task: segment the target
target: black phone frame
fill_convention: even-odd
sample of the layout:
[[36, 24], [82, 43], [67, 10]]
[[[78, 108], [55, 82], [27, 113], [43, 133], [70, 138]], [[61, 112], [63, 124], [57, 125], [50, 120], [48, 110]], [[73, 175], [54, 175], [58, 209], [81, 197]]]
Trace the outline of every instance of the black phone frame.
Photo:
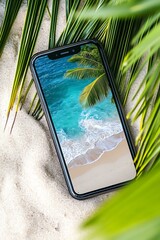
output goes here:
[[58, 157], [64, 176], [69, 192], [73, 198], [77, 199], [78, 200], [82, 200], [87, 199], [91, 197], [96, 196], [100, 194], [109, 192], [114, 190], [125, 185], [129, 182], [133, 180], [136, 176], [132, 179], [121, 183], [106, 187], [89, 192], [83, 194], [79, 194], [75, 192], [73, 186], [69, 173], [61, 148], [51, 116], [44, 96], [38, 77], [34, 64], [36, 59], [42, 56], [54, 53], [58, 53], [68, 49], [71, 49], [77, 46], [79, 46], [92, 43], [96, 45], [98, 47], [102, 60], [108, 79], [109, 85], [115, 102], [118, 112], [126, 138], [133, 159], [134, 159], [136, 152], [131, 135], [124, 113], [121, 103], [118, 96], [111, 72], [105, 53], [101, 44], [100, 42], [95, 39], [88, 39], [90, 40], [85, 40], [74, 43], [48, 50], [37, 53], [32, 56], [30, 63], [30, 67], [31, 71], [40, 100], [41, 104], [43, 110], [48, 124]]

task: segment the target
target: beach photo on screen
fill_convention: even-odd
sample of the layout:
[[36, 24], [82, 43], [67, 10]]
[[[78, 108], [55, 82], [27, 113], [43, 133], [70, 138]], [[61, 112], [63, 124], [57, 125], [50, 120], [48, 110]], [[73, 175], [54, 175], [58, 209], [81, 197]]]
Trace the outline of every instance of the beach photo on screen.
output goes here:
[[44, 95], [57, 135], [72, 182], [74, 189], [77, 193], [83, 193], [113, 185], [132, 179], [135, 175], [135, 170], [132, 158], [113, 97], [99, 52], [98, 47], [94, 44], [81, 45], [80, 52], [61, 58], [55, 59], [51, 59], [46, 55], [38, 58], [35, 62], [36, 69]]

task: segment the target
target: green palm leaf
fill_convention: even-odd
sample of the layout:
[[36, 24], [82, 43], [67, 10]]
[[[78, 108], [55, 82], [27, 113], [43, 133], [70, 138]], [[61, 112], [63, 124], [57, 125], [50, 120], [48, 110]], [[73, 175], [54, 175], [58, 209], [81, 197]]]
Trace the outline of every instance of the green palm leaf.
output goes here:
[[[157, 40], [159, 36], [159, 12], [158, 14], [151, 16], [145, 21], [140, 30], [134, 38], [133, 42], [132, 49], [125, 59], [124, 66], [122, 73], [123, 74], [131, 70], [125, 100], [126, 101], [129, 92], [133, 84], [140, 73], [144, 66], [148, 63], [148, 69], [134, 97], [135, 99], [141, 90], [141, 93], [136, 103], [128, 117], [131, 117], [134, 113], [133, 122], [139, 117], [141, 117], [141, 129], [137, 139], [137, 144], [139, 144], [138, 152], [135, 159], [136, 168], [139, 176], [146, 170], [153, 168], [155, 171], [143, 177], [135, 183], [124, 190], [116, 197], [108, 203], [105, 204], [85, 225], [90, 231], [86, 239], [92, 239], [126, 240], [139, 239], [143, 240], [159, 239], [160, 233], [158, 226], [160, 223], [160, 212], [157, 213], [158, 203], [160, 199], [160, 195], [157, 193], [158, 189], [160, 162], [160, 110], [160, 68], [159, 64], [160, 54], [159, 40]], [[112, 47], [115, 43], [111, 41], [111, 45]], [[109, 50], [111, 53], [111, 49], [109, 45]], [[111, 38], [115, 41], [115, 37]], [[155, 182], [151, 182], [154, 178]], [[132, 195], [134, 191], [136, 195]], [[124, 80], [122, 77], [120, 81]], [[118, 6], [116, 10], [118, 12]]]
[[[159, 94], [154, 103], [154, 107], [151, 114], [145, 122], [142, 129], [141, 130], [138, 137], [141, 141], [140, 142], [139, 150], [136, 156], [135, 160], [137, 169], [138, 169], [138, 174], [141, 174], [142, 172], [145, 168], [147, 166], [151, 163], [152, 164], [157, 161], [160, 161], [159, 156], [158, 158], [160, 148], [159, 145], [157, 145], [158, 140], [160, 136], [160, 125], [159, 121], [160, 117], [160, 110], [159, 112], [160, 106], [160, 94]], [[153, 153], [153, 148], [154, 150], [154, 156]], [[156, 148], [155, 150], [155, 146], [157, 146]]]
[[103, 99], [107, 96], [109, 88], [107, 79], [106, 78], [106, 74], [104, 73], [100, 75], [95, 79], [95, 80], [85, 87], [82, 93], [81, 92], [80, 100], [81, 104], [86, 108], [90, 106], [96, 105], [95, 104]]
[[53, 0], [52, 5], [52, 9], [51, 20], [50, 29], [49, 44], [49, 48], [51, 48], [55, 47], [56, 41], [56, 35], [57, 19], [58, 15], [59, 3], [61, 1], [57, 0]]
[[96, 48], [88, 49], [87, 51], [86, 47], [87, 49], [86, 45], [85, 48], [83, 48], [81, 52], [72, 56], [68, 61], [71, 62], [75, 62], [79, 64], [79, 65], [83, 65], [85, 69], [86, 66], [96, 67], [95, 68], [103, 69], [103, 65], [100, 58], [98, 50]]
[[88, 56], [80, 55], [76, 55], [72, 56], [69, 60], [69, 62], [75, 62], [79, 64], [79, 65], [88, 66], [94, 67], [97, 68], [103, 67], [101, 63], [97, 61], [92, 58], [86, 57]]
[[66, 74], [65, 72], [65, 77], [67, 78], [71, 78], [84, 79], [89, 78], [96, 77], [102, 74], [103, 74], [104, 70], [104, 69], [95, 68], [85, 67], [87, 68], [82, 67], [81, 68], [77, 68], [69, 70], [67, 70]]
[[[118, 19], [110, 19], [108, 27], [108, 30], [104, 39], [104, 43], [107, 56], [108, 56], [108, 60], [114, 77], [116, 86], [120, 96], [122, 102], [124, 102], [125, 98], [126, 88], [128, 84], [126, 81], [127, 77], [127, 76], [126, 72], [122, 71], [121, 66], [125, 56], [132, 47], [131, 42], [133, 38], [141, 27], [142, 21], [141, 19], [120, 20]], [[136, 70], [139, 65], [140, 64], [134, 65], [131, 71], [132, 76], [135, 72], [136, 72]]]
[[87, 228], [86, 239], [89, 240], [104, 240], [102, 239], [111, 240], [133, 240], [137, 239], [144, 240], [155, 240], [159, 239], [160, 235], [160, 230], [159, 226], [160, 222], [160, 210], [159, 206], [160, 198], [159, 184], [160, 178], [160, 164], [156, 164], [158, 165], [152, 171], [123, 189], [114, 196], [100, 207], [93, 216], [92, 216], [83, 224], [83, 228]]
[[74, 2], [71, 8], [70, 7], [70, 12], [68, 17], [67, 19], [67, 23], [65, 28], [57, 42], [57, 46], [60, 46], [66, 43], [69, 43], [68, 38], [70, 35], [72, 31], [74, 23], [75, 18], [75, 14], [80, 4], [81, 0], [76, 0], [78, 1], [74, 1]]
[[[148, 19], [144, 17], [142, 22], [140, 22], [141, 29], [135, 36], [132, 42], [132, 49], [125, 58], [122, 71], [118, 70], [122, 63], [122, 60], [127, 52], [124, 50], [131, 48], [131, 38], [132, 34], [127, 35], [122, 33], [124, 30], [127, 34], [125, 27], [129, 24], [128, 32], [130, 32], [132, 28], [133, 20], [122, 22], [116, 19], [111, 20], [109, 24], [113, 24], [113, 27], [109, 28], [108, 33], [111, 29], [110, 38], [106, 37], [107, 42], [106, 47], [108, 54], [111, 59], [110, 63], [113, 71], [116, 75], [116, 84], [121, 93], [126, 89], [127, 82], [124, 78], [130, 70], [130, 74], [127, 89], [124, 95], [124, 102], [126, 102], [129, 92], [133, 84], [139, 75], [143, 67], [149, 62], [148, 72], [140, 85], [140, 90], [143, 86], [145, 89], [137, 101], [131, 112], [128, 116], [129, 118], [133, 114], [135, 114], [133, 121], [137, 120], [138, 117], [141, 117], [141, 132], [137, 139], [137, 143], [141, 143], [139, 149], [135, 162], [137, 166], [138, 174], [141, 174], [142, 171], [151, 166], [153, 162], [158, 160], [158, 153], [157, 148], [154, 147], [159, 136], [160, 135], [159, 130], [154, 139], [153, 134], [156, 130], [156, 125], [149, 129], [147, 126], [148, 113], [151, 113], [152, 119], [156, 120], [156, 124], [158, 124], [158, 129], [160, 129], [160, 123], [157, 122], [157, 114], [154, 110], [158, 103], [154, 99], [159, 88], [159, 69], [158, 65], [160, 48], [160, 39], [159, 35], [160, 29], [160, 16], [158, 12], [152, 16], [150, 15]], [[157, 1], [137, 1], [133, 0], [127, 4], [117, 0], [117, 5], [111, 2], [107, 5], [105, 5], [97, 10], [93, 16], [93, 20], [98, 18], [105, 19], [109, 12], [114, 8], [113, 18], [122, 17], [127, 18], [132, 11], [134, 17], [135, 15], [145, 13], [146, 9], [149, 11], [146, 13], [155, 13], [159, 8], [160, 3]], [[120, 31], [124, 37], [127, 36], [126, 46], [124, 44], [124, 39], [118, 34], [116, 35], [120, 25], [122, 26]], [[119, 41], [119, 45], [116, 44], [116, 36], [121, 37]], [[146, 139], [146, 134], [153, 137], [147, 138]], [[144, 152], [146, 152], [145, 159], [143, 156]], [[127, 14], [121, 10], [127, 10]], [[84, 16], [85, 20], [89, 16]], [[152, 76], [149, 72], [153, 72]], [[139, 90], [138, 90], [135, 96], [138, 94]], [[127, 44], [128, 39], [130, 44]], [[149, 149], [152, 151], [145, 151]]]
[[[67, 33], [69, 30], [69, 26], [72, 26], [72, 23], [75, 16], [76, 11], [78, 8], [81, 0], [76, 1], [72, 2], [74, 4], [71, 4], [71, 1], [66, 1], [66, 10], [67, 14], [66, 15], [68, 28], [65, 29], [58, 40], [57, 43], [55, 42], [56, 34], [56, 25], [57, 21], [59, 4], [59, 0], [54, 1], [54, 0], [52, 1], [52, 5], [51, 24], [50, 31], [49, 44], [49, 48], [52, 48], [61, 44], [67, 37]], [[34, 95], [29, 111], [37, 120], [39, 120], [43, 117], [43, 113], [39, 99], [37, 101], [35, 107], [34, 106], [35, 99], [35, 97]], [[33, 110], [33, 106], [34, 108]], [[71, 12], [68, 12], [69, 11]]]
[[130, 52], [127, 56], [124, 61], [124, 71], [129, 69], [133, 64], [135, 62], [143, 56], [148, 50], [149, 49], [151, 49], [150, 53], [148, 56], [148, 60], [152, 57], [155, 52], [157, 52], [160, 47], [160, 23], [159, 25], [155, 25], [153, 29], [144, 37], [134, 49], [130, 51]]
[[[147, 34], [141, 36], [139, 33], [135, 38], [134, 41], [138, 41], [140, 37], [140, 42], [136, 47], [131, 50], [125, 59], [124, 64], [124, 71], [128, 71], [128, 70], [139, 58], [144, 59], [143, 62], [142, 67], [138, 68], [137, 71], [136, 76], [140, 73], [141, 69], [147, 62], [149, 63], [148, 70], [144, 78], [136, 92], [134, 98], [138, 95], [140, 90], [144, 88], [131, 112], [127, 115], [129, 117], [133, 116], [133, 122], [137, 120], [138, 117], [141, 117], [141, 127], [140, 132], [137, 138], [137, 144], [139, 144], [139, 150], [135, 159], [135, 161], [139, 176], [146, 168], [148, 169], [155, 162], [159, 160], [158, 157], [159, 152], [158, 151], [159, 147], [157, 144], [158, 139], [160, 135], [160, 126], [158, 110], [160, 108], [160, 104], [159, 99], [160, 95], [159, 91], [160, 85], [160, 51], [159, 36], [160, 24], [156, 21], [159, 19], [159, 15], [157, 19], [153, 15], [153, 19], [151, 18], [148, 23], [153, 23], [151, 30], [149, 29]], [[140, 33], [145, 33], [147, 27], [145, 23]], [[134, 75], [130, 80], [132, 85], [136, 79]]]
[[2, 26], [0, 28], [0, 57], [2, 53], [9, 34], [12, 26], [15, 20], [21, 5], [22, 1], [23, 0], [7, 0], [6, 2], [4, 18], [2, 24]]
[[160, 9], [160, 2], [156, 0], [151, 0], [153, 1], [147, 0], [132, 0], [128, 1], [125, 0], [121, 1], [110, 1], [108, 5], [106, 4], [105, 4], [95, 12], [95, 10], [94, 8], [89, 10], [87, 14], [83, 14], [83, 16], [85, 19], [89, 18], [100, 19], [106, 19], [106, 17], [111, 18], [125, 18], [129, 17], [132, 18], [133, 16], [148, 15], [148, 13], [154, 13], [159, 11]]
[[95, 78], [95, 80], [87, 86], [86, 86], [82, 92], [80, 97], [80, 101], [83, 106], [84, 107], [88, 107], [93, 105], [100, 101], [105, 97], [107, 96], [108, 90], [108, 85], [106, 77], [106, 75], [104, 72], [104, 68], [102, 63], [101, 60], [98, 49], [96, 47], [84, 46], [79, 54], [77, 54], [71, 57], [68, 61], [71, 62], [75, 62], [81, 66], [70, 70], [69, 70], [65, 73], [65, 77], [69, 78], [86, 79], [91, 78]]
[[28, 68], [30, 61], [30, 59], [33, 53], [34, 48], [38, 35], [41, 24], [46, 6], [47, 2], [47, 0], [41, 1], [43, 0], [39, 0], [31, 1], [32, 0], [28, 1], [28, 6], [26, 18], [25, 23], [23, 30], [20, 47], [18, 58], [16, 71], [12, 89], [7, 115], [7, 121], [10, 113], [11, 108], [12, 109], [16, 99], [16, 98], [18, 94], [18, 100], [16, 108], [16, 112], [18, 111], [19, 105], [22, 95], [22, 93], [25, 81]]
[[[48, 8], [49, 15], [51, 19], [50, 29], [49, 40], [49, 48], [51, 48], [55, 47], [56, 41], [56, 35], [57, 21], [59, 9], [59, 0], [53, 0], [52, 3], [52, 9], [51, 14]], [[28, 113], [35, 117], [35, 119], [39, 120], [43, 117], [43, 113], [42, 108], [41, 109], [39, 98], [36, 103], [35, 103], [37, 96], [37, 94], [35, 94], [31, 102], [30, 107]], [[33, 78], [28, 85], [28, 86], [24, 94], [23, 95], [21, 107], [22, 109], [22, 107], [25, 102], [25, 100], [30, 89], [30, 85], [32, 84]]]
[[66, 0], [66, 18], [67, 20], [69, 15], [74, 2], [74, 0]]
[[[74, 1], [72, 7], [70, 8], [70, 12], [67, 19], [67, 23], [65, 28], [61, 35], [56, 44], [56, 46], [60, 46], [64, 44], [70, 43], [74, 41], [78, 41], [78, 40], [83, 38], [84, 39], [90, 37], [92, 38], [98, 35], [100, 30], [101, 31], [102, 31], [100, 27], [101, 27], [102, 23], [99, 23], [102, 21], [97, 20], [89, 21], [91, 20], [85, 21], [81, 18], [81, 13], [86, 12], [89, 8], [93, 6], [98, 7], [99, 5], [97, 0], [90, 0], [84, 1], [81, 5], [80, 12], [78, 12], [78, 10], [80, 6], [81, 0], [77, 0], [79, 1]], [[36, 105], [36, 109], [39, 110], [40, 101], [39, 103], [39, 100]], [[41, 117], [42, 116], [42, 112], [38, 111], [36, 111], [40, 116]], [[34, 115], [36, 119], [40, 119], [38, 115], [32, 114]], [[105, 24], [103, 26], [104, 28], [107, 24], [105, 20]], [[54, 0], [53, 3], [54, 5]]]

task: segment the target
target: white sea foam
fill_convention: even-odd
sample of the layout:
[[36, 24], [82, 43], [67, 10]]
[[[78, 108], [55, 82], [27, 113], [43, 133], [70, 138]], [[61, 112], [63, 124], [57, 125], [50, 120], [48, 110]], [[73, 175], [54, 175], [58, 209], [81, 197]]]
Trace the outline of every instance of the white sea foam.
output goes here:
[[117, 147], [118, 144], [122, 141], [124, 137], [123, 134], [118, 134], [123, 131], [122, 126], [119, 120], [110, 121], [98, 120], [92, 118], [90, 119], [84, 119], [80, 121], [79, 125], [81, 129], [82, 129], [84, 133], [83, 135], [73, 139], [69, 138], [67, 138], [67, 136], [64, 131], [59, 132], [59, 136], [63, 153], [67, 164], [71, 166], [86, 164], [88, 164], [98, 159], [104, 151], [110, 151]]

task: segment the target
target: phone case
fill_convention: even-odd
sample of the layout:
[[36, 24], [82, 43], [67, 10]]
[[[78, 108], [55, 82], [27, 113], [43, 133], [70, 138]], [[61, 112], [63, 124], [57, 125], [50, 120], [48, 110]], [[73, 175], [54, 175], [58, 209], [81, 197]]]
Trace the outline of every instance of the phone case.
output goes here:
[[108, 77], [109, 85], [112, 92], [115, 103], [116, 104], [119, 115], [123, 128], [128, 144], [132, 157], [133, 159], [135, 155], [135, 149], [131, 136], [124, 114], [118, 95], [116, 90], [111, 72], [103, 49], [101, 45], [97, 40], [93, 39], [94, 40], [86, 40], [56, 48], [54, 49], [43, 51], [34, 55], [31, 60], [30, 65], [30, 67], [33, 77], [37, 90], [46, 119], [50, 130], [51, 134], [56, 150], [65, 179], [69, 192], [75, 199], [82, 200], [104, 193], [109, 192], [118, 188], [124, 185], [129, 182], [120, 183], [112, 186], [99, 189], [83, 194], [78, 194], [74, 191], [72, 183], [69, 174], [64, 158], [62, 152], [57, 136], [55, 129], [52, 123], [50, 114], [46, 103], [43, 94], [34, 66], [34, 63], [37, 57], [41, 56], [45, 54], [53, 53], [60, 50], [64, 50], [68, 48], [78, 46], [84, 44], [92, 43], [96, 44], [100, 52], [105, 70]]

